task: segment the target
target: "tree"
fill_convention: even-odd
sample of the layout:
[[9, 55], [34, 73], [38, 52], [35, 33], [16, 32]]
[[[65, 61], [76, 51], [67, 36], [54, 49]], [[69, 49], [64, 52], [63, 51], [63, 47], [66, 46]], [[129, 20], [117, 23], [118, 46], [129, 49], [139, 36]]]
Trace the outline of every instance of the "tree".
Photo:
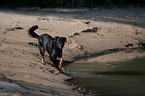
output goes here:
[[112, 0], [106, 0], [107, 6], [109, 6], [109, 7], [113, 5], [112, 2]]

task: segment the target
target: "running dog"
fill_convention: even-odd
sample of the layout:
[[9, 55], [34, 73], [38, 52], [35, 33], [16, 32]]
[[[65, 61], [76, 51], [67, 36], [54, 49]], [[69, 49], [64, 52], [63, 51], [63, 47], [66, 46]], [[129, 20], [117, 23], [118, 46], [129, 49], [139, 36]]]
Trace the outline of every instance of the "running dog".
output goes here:
[[61, 37], [57, 36], [53, 38], [53, 37], [48, 34], [43, 34], [39, 36], [39, 35], [34, 32], [37, 28], [38, 30], [38, 26], [36, 25], [32, 26], [28, 31], [28, 32], [33, 38], [37, 38], [38, 40], [38, 44], [40, 52], [40, 53], [42, 56], [42, 64], [45, 64], [44, 56], [45, 54], [45, 50], [47, 51], [50, 57], [51, 64], [54, 64], [57, 69], [60, 70], [62, 69], [62, 56], [63, 48], [65, 44], [67, 41], [68, 40], [64, 37]]

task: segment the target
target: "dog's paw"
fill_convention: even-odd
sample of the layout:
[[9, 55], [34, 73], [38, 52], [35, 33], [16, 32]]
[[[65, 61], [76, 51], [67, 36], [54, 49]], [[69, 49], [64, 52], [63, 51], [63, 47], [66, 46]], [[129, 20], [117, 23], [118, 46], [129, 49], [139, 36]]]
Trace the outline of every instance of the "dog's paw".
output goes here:
[[46, 62], [42, 62], [43, 65], [46, 65]]

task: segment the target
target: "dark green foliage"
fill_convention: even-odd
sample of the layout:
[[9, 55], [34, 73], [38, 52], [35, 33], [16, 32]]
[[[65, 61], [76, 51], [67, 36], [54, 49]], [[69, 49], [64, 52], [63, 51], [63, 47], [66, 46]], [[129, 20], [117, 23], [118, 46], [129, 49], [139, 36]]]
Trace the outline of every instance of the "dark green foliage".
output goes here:
[[145, 0], [0, 0], [0, 6], [3, 7], [9, 7], [13, 8], [18, 7], [37, 7], [46, 8], [50, 7], [48, 8], [60, 7], [73, 8], [88, 7], [98, 7], [96, 6], [109, 7], [116, 6], [121, 7], [119, 6], [127, 7], [131, 5], [136, 6], [144, 6], [145, 4]]
[[15, 29], [25, 29], [21, 27], [14, 27], [16, 28], [12, 28]]
[[80, 35], [80, 33], [77, 33], [77, 32], [72, 35]]
[[99, 30], [98, 29], [97, 27], [93, 27], [92, 29], [88, 29], [81, 31], [84, 33], [92, 32], [95, 33]]

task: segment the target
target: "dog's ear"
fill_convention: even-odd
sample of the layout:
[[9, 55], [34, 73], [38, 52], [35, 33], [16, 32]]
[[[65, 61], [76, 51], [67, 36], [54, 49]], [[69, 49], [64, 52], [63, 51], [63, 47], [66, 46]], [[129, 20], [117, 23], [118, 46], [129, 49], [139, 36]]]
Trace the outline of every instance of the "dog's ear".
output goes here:
[[59, 37], [60, 36], [55, 36], [54, 38], [56, 41]]
[[67, 44], [67, 38], [65, 37], [63, 37], [63, 39]]

